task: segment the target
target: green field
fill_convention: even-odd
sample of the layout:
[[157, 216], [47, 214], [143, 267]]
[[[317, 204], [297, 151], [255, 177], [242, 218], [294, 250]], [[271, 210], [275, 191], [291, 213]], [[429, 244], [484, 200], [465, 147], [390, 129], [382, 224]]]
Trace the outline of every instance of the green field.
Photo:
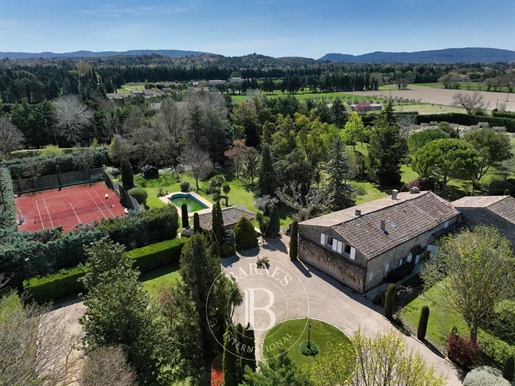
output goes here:
[[140, 277], [140, 281], [142, 281], [145, 288], [148, 292], [152, 298], [157, 298], [158, 291], [160, 287], [164, 284], [170, 284], [175, 282], [180, 279], [179, 266], [178, 264], [171, 265], [165, 266], [149, 272], [143, 273]]
[[287, 348], [289, 357], [293, 360], [298, 367], [305, 369], [309, 369], [314, 361], [313, 357], [304, 356], [300, 351], [300, 345], [308, 340], [308, 325], [311, 325], [310, 340], [318, 346], [320, 356], [328, 349], [330, 341], [333, 345], [344, 344], [351, 344], [349, 339], [345, 334], [335, 327], [321, 321], [309, 319], [296, 319], [277, 324], [267, 334], [264, 341], [263, 352], [265, 359], [279, 355], [279, 347]]
[[[422, 307], [427, 305], [430, 309], [430, 313], [427, 332], [426, 339], [438, 349], [443, 350], [445, 346], [445, 338], [451, 331], [456, 326], [460, 335], [468, 335], [469, 331], [462, 317], [449, 307], [444, 304], [438, 304], [433, 301], [436, 297], [437, 288], [433, 287], [426, 293], [422, 294], [405, 306], [401, 311], [400, 315], [405, 326], [415, 334]], [[501, 369], [508, 354], [515, 355], [515, 347], [480, 329], [478, 336], [478, 340], [487, 356], [485, 361]]]

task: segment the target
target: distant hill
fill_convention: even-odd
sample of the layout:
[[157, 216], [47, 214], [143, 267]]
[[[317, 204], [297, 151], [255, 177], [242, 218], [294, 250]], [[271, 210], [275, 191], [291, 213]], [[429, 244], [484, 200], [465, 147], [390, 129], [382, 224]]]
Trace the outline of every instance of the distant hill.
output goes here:
[[173, 57], [175, 58], [189, 56], [200, 56], [206, 54], [205, 52], [177, 50], [131, 50], [122, 52], [114, 51], [93, 52], [91, 51], [79, 51], [63, 53], [44, 52], [38, 53], [12, 52], [0, 52], [0, 59], [8, 58], [13, 60], [18, 59], [45, 58], [77, 58], [81, 57], [88, 58], [106, 57], [126, 55], [148, 55], [155, 54], [165, 56]]
[[515, 61], [515, 51], [491, 48], [448, 48], [450, 49], [433, 50], [413, 52], [381, 52], [379, 51], [356, 56], [347, 54], [331, 53], [325, 55], [318, 60], [326, 60], [336, 62], [363, 63], [416, 63], [420, 62], [429, 63], [461, 63], [478, 62], [483, 63], [506, 62]]

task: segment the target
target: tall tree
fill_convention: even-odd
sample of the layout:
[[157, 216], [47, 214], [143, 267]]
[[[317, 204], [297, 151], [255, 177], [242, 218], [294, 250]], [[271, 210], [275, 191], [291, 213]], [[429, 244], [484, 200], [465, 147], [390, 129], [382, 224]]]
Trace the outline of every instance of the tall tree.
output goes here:
[[120, 345], [127, 356], [129, 362], [134, 368], [142, 384], [159, 384], [157, 379], [159, 372], [165, 373], [164, 365], [167, 361], [169, 342], [165, 334], [164, 326], [153, 310], [149, 308], [150, 300], [147, 291], [143, 288], [143, 284], [137, 280], [140, 273], [132, 268], [133, 260], [123, 252], [123, 248], [107, 239], [103, 239], [87, 250], [86, 274], [81, 280], [88, 293], [82, 297], [86, 310], [80, 321], [86, 333], [83, 340], [88, 351], [93, 351], [102, 347]]
[[24, 139], [23, 133], [6, 118], [4, 117], [0, 117], [0, 156], [8, 156], [10, 152], [21, 148], [23, 143]]
[[510, 138], [506, 133], [496, 131], [492, 128], [488, 127], [484, 127], [477, 130], [469, 130], [463, 135], [463, 139], [471, 144], [479, 152], [480, 158], [480, 162], [476, 178], [479, 181], [489, 170], [493, 166], [499, 166], [502, 162], [512, 158]]
[[400, 132], [397, 126], [388, 123], [388, 115], [385, 113], [385, 118], [376, 121], [374, 129], [370, 135], [369, 152], [367, 159], [368, 172], [371, 179], [382, 185], [395, 185], [400, 183], [401, 179], [401, 172], [400, 168], [401, 162], [405, 156], [406, 152], [406, 145], [404, 139], [400, 136]]
[[121, 163], [121, 171], [122, 183], [125, 190], [128, 190], [134, 187], [134, 183], [132, 167], [128, 159], [123, 159]]
[[346, 143], [352, 146], [355, 151], [355, 146], [358, 141], [363, 142], [364, 135], [365, 129], [362, 119], [357, 113], [353, 112], [350, 117], [345, 126], [344, 130], [342, 134]]
[[488, 107], [488, 103], [485, 98], [482, 92], [476, 90], [472, 92], [459, 92], [454, 94], [452, 98], [452, 105], [462, 107], [466, 110], [467, 114], [471, 114], [476, 111], [482, 111]]
[[210, 161], [209, 154], [200, 148], [196, 146], [188, 146], [178, 158], [179, 162], [189, 167], [192, 173], [195, 180], [197, 192], [200, 189], [199, 184], [199, 179], [207, 175], [212, 169], [212, 165]]
[[431, 141], [421, 148], [415, 153], [412, 165], [413, 170], [423, 177], [432, 177], [437, 179], [441, 185], [441, 193], [445, 198], [447, 184], [451, 179], [458, 178], [470, 179], [476, 175], [480, 160], [478, 152], [470, 144], [463, 140], [450, 138]]
[[259, 176], [258, 186], [261, 196], [265, 195], [274, 196], [276, 188], [278, 183], [277, 178], [277, 174], [274, 165], [274, 160], [271, 145], [265, 144], [262, 148], [261, 156], [261, 160], [259, 168]]
[[223, 240], [224, 232], [225, 234], [224, 228], [223, 215], [220, 203], [220, 201], [217, 201], [214, 206], [212, 210], [212, 228], [214, 236], [218, 246], [221, 246]]
[[329, 154], [326, 170], [329, 179], [327, 187], [327, 192], [333, 197], [332, 206], [332, 210], [336, 211], [351, 206], [353, 202], [351, 196], [353, 192], [352, 185], [347, 183], [348, 179], [352, 178], [352, 170], [349, 164], [346, 154], [345, 145], [339, 136], [333, 143], [333, 144]]
[[440, 304], [450, 307], [463, 317], [470, 330], [471, 338], [475, 341], [477, 337], [478, 329], [488, 322], [493, 312], [494, 307], [502, 301], [513, 297], [515, 293], [515, 280], [513, 269], [515, 261], [510, 242], [499, 234], [496, 228], [481, 226], [471, 230], [466, 229], [455, 235], [445, 237], [439, 244], [438, 256], [428, 260], [422, 274], [425, 288], [430, 288], [434, 286], [437, 290], [434, 301]]
[[238, 339], [239, 337], [232, 324], [228, 324], [224, 335], [223, 366], [224, 382], [224, 386], [239, 386], [238, 376], [240, 369], [240, 360], [239, 353], [237, 349], [239, 345]]
[[106, 347], [95, 350], [85, 357], [80, 376], [79, 383], [80, 386], [96, 386], [100, 385], [121, 386], [137, 386], [136, 377], [133, 370], [127, 362], [126, 356], [121, 347]]
[[61, 97], [54, 102], [54, 107], [55, 111], [57, 132], [59, 136], [63, 139], [67, 145], [76, 145], [86, 138], [88, 133], [85, 130], [89, 124], [93, 115], [91, 111], [86, 105], [82, 104], [76, 96], [69, 95]]
[[407, 141], [408, 148], [410, 153], [412, 154], [416, 153], [416, 151], [424, 146], [428, 143], [435, 140], [440, 139], [450, 138], [450, 135], [446, 132], [442, 130], [435, 128], [429, 128], [431, 129], [426, 129], [415, 133], [410, 136]]
[[332, 346], [315, 361], [312, 378], [316, 386], [339, 385], [398, 385], [421, 386], [445, 386], [445, 379], [435, 374], [435, 368], [427, 366], [424, 360], [420, 355], [407, 350], [402, 336], [395, 331], [373, 337], [366, 337], [359, 329], [351, 339], [351, 344]]

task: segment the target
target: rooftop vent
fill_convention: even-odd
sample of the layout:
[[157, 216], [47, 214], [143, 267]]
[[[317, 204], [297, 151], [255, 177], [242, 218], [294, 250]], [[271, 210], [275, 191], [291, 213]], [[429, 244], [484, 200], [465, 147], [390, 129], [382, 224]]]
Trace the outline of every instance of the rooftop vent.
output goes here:
[[420, 191], [421, 190], [417, 187], [412, 187], [410, 190], [410, 194], [418, 194]]
[[386, 233], [386, 224], [385, 220], [381, 220], [380, 227], [381, 231], [384, 233]]
[[398, 190], [394, 189], [393, 191], [392, 189], [392, 197], [391, 195], [392, 200], [397, 200]]
[[360, 209], [356, 209], [355, 212], [355, 216], [359, 216], [357, 217], [361, 216], [361, 210]]

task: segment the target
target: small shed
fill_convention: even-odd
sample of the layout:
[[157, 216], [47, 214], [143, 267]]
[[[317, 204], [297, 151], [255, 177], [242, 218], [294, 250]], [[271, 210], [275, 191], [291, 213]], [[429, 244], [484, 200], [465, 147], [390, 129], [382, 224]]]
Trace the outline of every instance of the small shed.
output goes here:
[[159, 177], [159, 173], [157, 168], [151, 165], [147, 164], [141, 168], [142, 173], [143, 171], [144, 178], [149, 179], [157, 178]]

